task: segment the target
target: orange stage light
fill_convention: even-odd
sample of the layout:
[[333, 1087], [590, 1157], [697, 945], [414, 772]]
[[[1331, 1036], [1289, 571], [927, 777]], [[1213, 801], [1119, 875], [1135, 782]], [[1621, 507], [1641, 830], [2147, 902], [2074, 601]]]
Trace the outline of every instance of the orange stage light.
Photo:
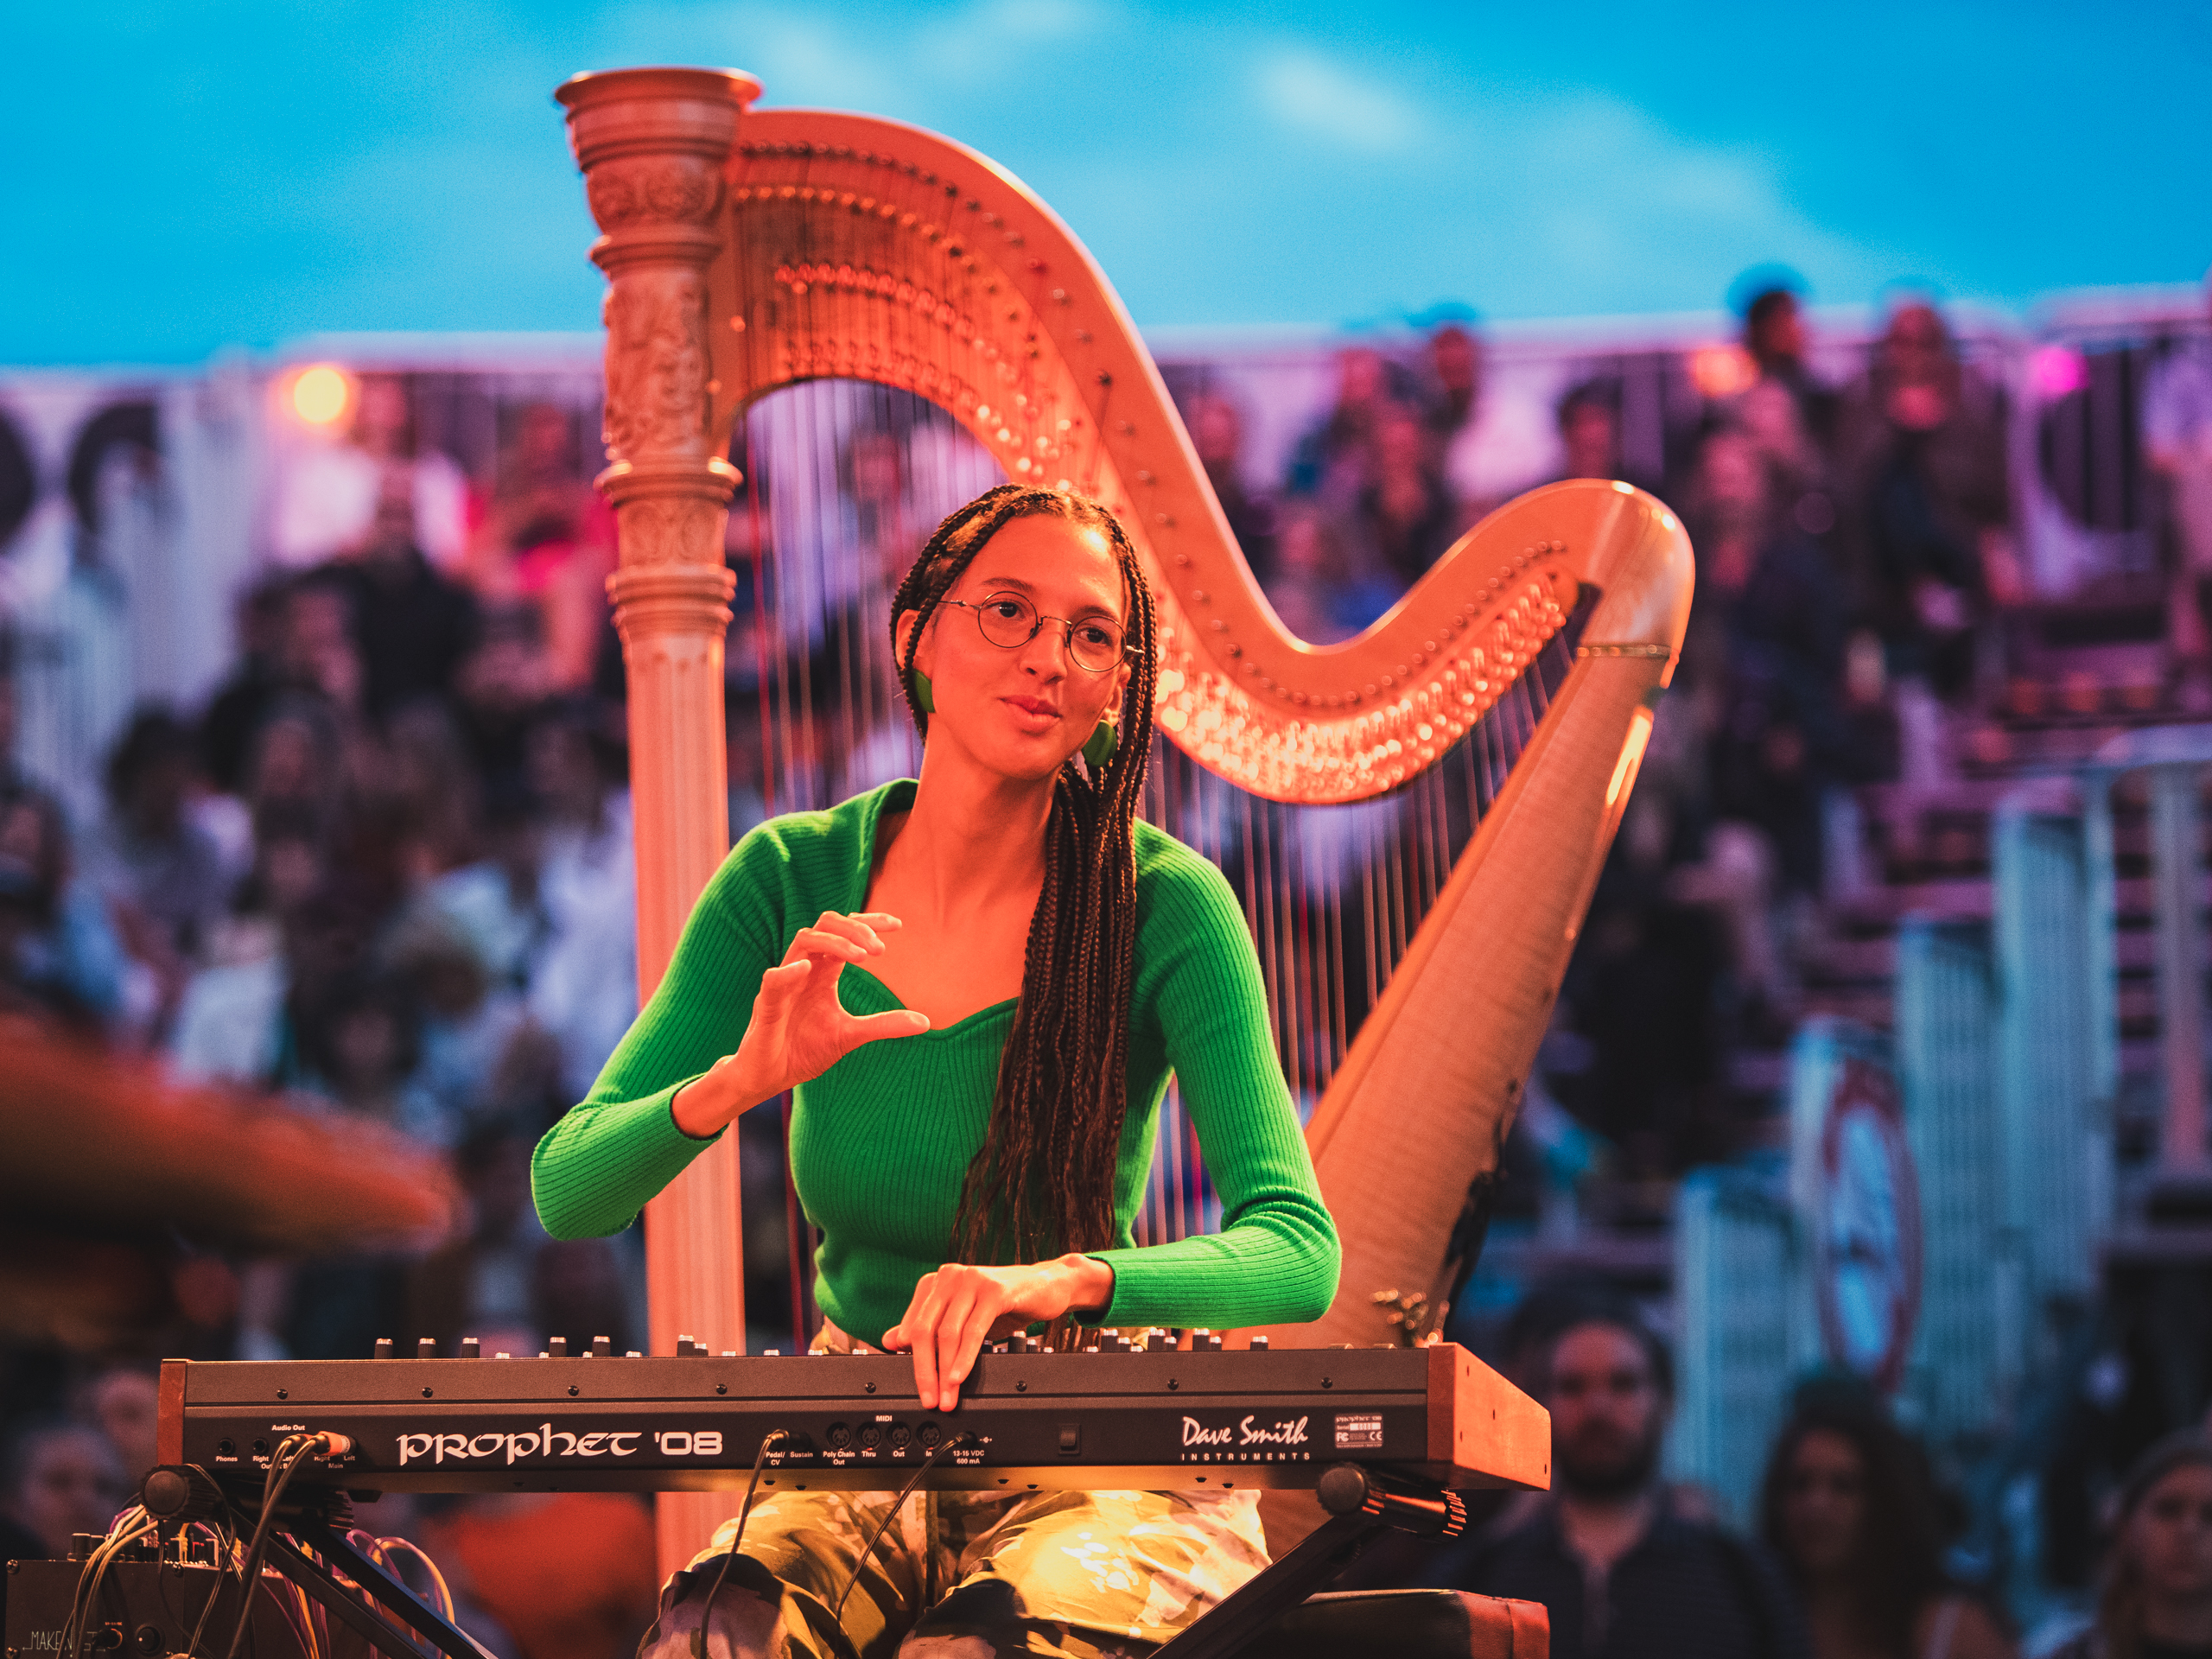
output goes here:
[[1733, 345], [1716, 345], [1699, 348], [1689, 356], [1688, 372], [1695, 389], [1707, 398], [1731, 397], [1749, 389], [1758, 378], [1758, 365], [1742, 347]]
[[332, 364], [317, 364], [300, 371], [291, 381], [289, 401], [291, 412], [306, 425], [321, 428], [334, 425], [352, 410], [357, 389], [353, 378], [342, 368]]

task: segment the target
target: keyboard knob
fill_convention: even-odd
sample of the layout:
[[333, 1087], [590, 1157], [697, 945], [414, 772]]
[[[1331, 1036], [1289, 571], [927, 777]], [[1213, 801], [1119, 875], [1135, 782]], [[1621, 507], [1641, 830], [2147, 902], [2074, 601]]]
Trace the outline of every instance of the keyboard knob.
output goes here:
[[611, 1338], [605, 1336], [594, 1336], [592, 1340], [590, 1351], [594, 1357], [611, 1357], [613, 1353]]
[[1255, 1335], [1250, 1338], [1249, 1344], [1250, 1350], [1254, 1351], [1267, 1351], [1269, 1347], [1269, 1338], [1263, 1333]]
[[465, 1338], [461, 1344], [461, 1357], [472, 1359], [480, 1357], [480, 1344], [479, 1339], [474, 1338]]
[[567, 1339], [563, 1337], [552, 1337], [549, 1341], [545, 1357], [568, 1357], [568, 1347]]
[[395, 1345], [393, 1340], [388, 1338], [377, 1338], [374, 1344], [373, 1357], [379, 1359], [389, 1359], [394, 1357]]
[[416, 1351], [416, 1357], [422, 1359], [434, 1358], [437, 1357], [437, 1346], [435, 1339], [429, 1338], [418, 1338]]

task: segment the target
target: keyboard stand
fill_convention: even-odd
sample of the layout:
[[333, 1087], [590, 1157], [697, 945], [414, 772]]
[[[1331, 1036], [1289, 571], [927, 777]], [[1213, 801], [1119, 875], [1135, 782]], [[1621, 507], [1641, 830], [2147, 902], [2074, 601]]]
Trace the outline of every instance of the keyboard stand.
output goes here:
[[1435, 1536], [1459, 1536], [1466, 1528], [1466, 1510], [1459, 1495], [1433, 1484], [1389, 1478], [1355, 1465], [1339, 1465], [1324, 1472], [1316, 1494], [1332, 1517], [1295, 1548], [1251, 1579], [1158, 1649], [1154, 1659], [1232, 1659], [1253, 1650], [1278, 1618], [1321, 1589], [1357, 1559], [1378, 1531], [1389, 1528]]
[[[399, 1579], [356, 1548], [346, 1535], [351, 1498], [341, 1490], [317, 1498], [289, 1497], [270, 1516], [263, 1545], [263, 1565], [278, 1573], [351, 1627], [388, 1659], [424, 1659], [418, 1637], [450, 1659], [495, 1659], [488, 1650], [418, 1597]], [[242, 1483], [226, 1489], [197, 1465], [157, 1468], [142, 1486], [141, 1501], [167, 1534], [189, 1522], [209, 1519], [226, 1507], [250, 1528], [261, 1521], [260, 1493]], [[240, 1615], [246, 1618], [254, 1586], [250, 1586]]]
[[[391, 1659], [422, 1659], [421, 1648], [392, 1627], [392, 1617], [451, 1659], [494, 1659], [488, 1650], [421, 1599], [400, 1580], [358, 1549], [341, 1534], [318, 1519], [272, 1527], [266, 1548], [273, 1564], [303, 1591], [348, 1623]], [[332, 1568], [337, 1567], [360, 1593], [350, 1589]], [[319, 1562], [299, 1546], [303, 1544], [324, 1558]]]
[[[1330, 1520], [1158, 1649], [1156, 1659], [1233, 1659], [1251, 1650], [1277, 1619], [1326, 1586], [1385, 1528], [1441, 1537], [1459, 1536], [1466, 1528], [1466, 1510], [1459, 1496], [1432, 1482], [1404, 1479], [1345, 1463], [1325, 1471], [1315, 1491]], [[401, 1580], [355, 1548], [330, 1514], [311, 1505], [285, 1503], [272, 1520], [264, 1545], [266, 1561], [356, 1630], [389, 1659], [423, 1659], [417, 1637], [450, 1659], [494, 1659], [485, 1648], [421, 1599]], [[181, 1480], [176, 1507], [161, 1516], [166, 1522], [205, 1517], [213, 1504], [185, 1500]], [[248, 1520], [257, 1520], [258, 1495], [232, 1489], [228, 1502]], [[213, 1496], [216, 1484], [195, 1468], [201, 1491]]]

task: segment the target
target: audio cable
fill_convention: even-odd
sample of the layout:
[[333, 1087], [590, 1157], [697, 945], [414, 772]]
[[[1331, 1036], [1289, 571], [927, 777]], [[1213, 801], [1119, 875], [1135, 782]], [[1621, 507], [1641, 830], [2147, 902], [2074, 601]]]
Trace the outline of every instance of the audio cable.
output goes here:
[[973, 1433], [963, 1430], [943, 1440], [931, 1451], [896, 1495], [863, 1548], [833, 1609], [832, 1624], [841, 1625], [842, 1611], [860, 1576], [871, 1560], [880, 1540], [930, 1467], [946, 1452], [982, 1444]]
[[250, 1623], [254, 1599], [259, 1586], [259, 1568], [279, 1500], [298, 1467], [314, 1455], [334, 1456], [351, 1447], [345, 1437], [325, 1433], [288, 1435], [274, 1451], [264, 1482], [261, 1510], [240, 1573], [242, 1594], [240, 1613], [225, 1659], [236, 1659]]
[[80, 1659], [89, 1624], [96, 1611], [99, 1592], [109, 1566], [124, 1549], [156, 1529], [156, 1523], [142, 1506], [134, 1506], [117, 1517], [106, 1535], [88, 1557], [79, 1577], [60, 1648], [73, 1659]]
[[740, 1549], [766, 1459], [773, 1446], [789, 1440], [789, 1433], [779, 1427], [764, 1436], [758, 1452], [729, 1548], [725, 1554], [702, 1609], [693, 1640], [694, 1659], [709, 1659], [706, 1649], [712, 1609]]

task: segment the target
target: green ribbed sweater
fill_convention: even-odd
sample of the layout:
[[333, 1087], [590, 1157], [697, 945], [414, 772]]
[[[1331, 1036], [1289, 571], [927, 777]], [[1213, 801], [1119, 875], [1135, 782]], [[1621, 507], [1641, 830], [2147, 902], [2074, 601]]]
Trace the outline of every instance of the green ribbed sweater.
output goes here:
[[[1107, 1325], [1230, 1327], [1318, 1319], [1335, 1294], [1339, 1251], [1271, 1040], [1261, 976], [1243, 914], [1220, 871], [1162, 830], [1136, 824], [1138, 923], [1128, 1045], [1127, 1111], [1115, 1180], [1117, 1247], [1092, 1253], [1114, 1270], [1113, 1300], [1096, 1321]], [[708, 1144], [676, 1128], [671, 1096], [739, 1045], [762, 976], [821, 912], [864, 909], [879, 817], [910, 805], [915, 784], [901, 779], [823, 811], [781, 816], [751, 831], [726, 859], [690, 918], [665, 977], [586, 1097], [546, 1135], [533, 1157], [533, 1193], [544, 1226], [557, 1238], [617, 1233]], [[904, 1313], [917, 1280], [949, 1260], [962, 1177], [982, 1143], [1014, 1005], [1008, 1000], [942, 1029], [864, 1046], [796, 1091], [791, 1138], [792, 1175], [807, 1217], [822, 1232], [816, 1295], [826, 1316], [872, 1344]], [[1154, 1155], [1160, 1103], [1173, 1072], [1223, 1206], [1221, 1232], [1138, 1249], [1131, 1233]], [[859, 1015], [901, 1006], [880, 980], [849, 964], [840, 981], [841, 1001]]]

